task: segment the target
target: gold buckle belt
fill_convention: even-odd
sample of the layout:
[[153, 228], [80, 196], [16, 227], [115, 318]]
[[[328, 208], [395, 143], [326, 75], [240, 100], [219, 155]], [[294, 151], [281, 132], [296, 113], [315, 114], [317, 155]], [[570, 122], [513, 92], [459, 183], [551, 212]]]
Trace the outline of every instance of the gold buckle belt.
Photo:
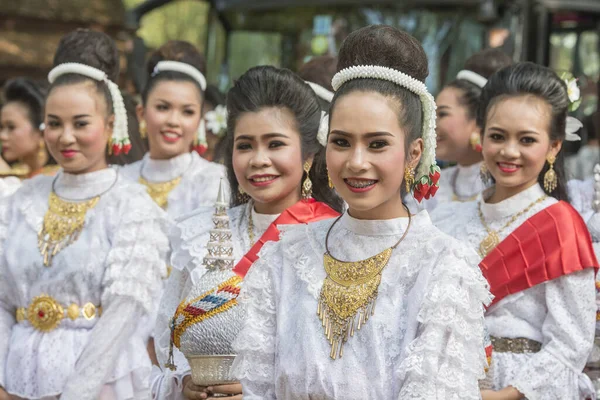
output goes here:
[[34, 298], [30, 305], [26, 308], [22, 307], [16, 310], [16, 319], [19, 324], [26, 320], [36, 329], [43, 332], [49, 332], [57, 328], [60, 324], [63, 318], [67, 317], [74, 321], [81, 317], [90, 320], [100, 316], [102, 312], [102, 307], [88, 302], [81, 307], [74, 303], [65, 308], [60, 303], [50, 296], [46, 295], [41, 295]]
[[541, 351], [542, 343], [529, 339], [523, 338], [501, 338], [491, 337], [491, 341], [493, 349], [493, 351], [500, 353], [515, 353], [519, 354], [534, 353]]

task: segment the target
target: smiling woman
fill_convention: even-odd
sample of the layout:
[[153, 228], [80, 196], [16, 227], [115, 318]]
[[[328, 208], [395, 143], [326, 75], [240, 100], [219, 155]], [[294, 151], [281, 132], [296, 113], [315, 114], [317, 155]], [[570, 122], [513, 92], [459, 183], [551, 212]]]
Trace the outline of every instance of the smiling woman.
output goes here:
[[122, 170], [125, 176], [144, 185], [152, 198], [173, 218], [188, 213], [201, 206], [212, 205], [216, 199], [219, 179], [224, 176], [223, 166], [202, 159], [193, 149], [201, 152], [206, 150], [206, 137], [204, 123], [202, 118], [206, 85], [204, 56], [198, 52], [193, 45], [182, 41], [171, 41], [160, 47], [150, 58], [147, 66], [148, 80], [142, 94], [143, 105], [139, 106], [137, 110], [141, 134], [147, 136], [150, 150], [141, 161], [124, 166]]

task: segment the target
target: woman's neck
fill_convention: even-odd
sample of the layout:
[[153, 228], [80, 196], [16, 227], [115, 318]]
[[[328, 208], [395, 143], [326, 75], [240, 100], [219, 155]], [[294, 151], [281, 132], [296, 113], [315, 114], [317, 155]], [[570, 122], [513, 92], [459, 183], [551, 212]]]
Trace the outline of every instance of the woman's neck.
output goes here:
[[357, 209], [349, 205], [348, 211], [349, 215], [356, 219], [367, 220], [384, 220], [408, 217], [409, 213], [402, 202], [402, 199], [399, 195], [398, 198], [391, 199], [384, 203], [370, 209], [364, 210]]
[[465, 154], [464, 156], [456, 160], [457, 164], [461, 166], [466, 167], [471, 166], [482, 161], [483, 159], [481, 153], [478, 152], [470, 148], [469, 149]]
[[37, 151], [33, 153], [26, 156], [22, 158], [21, 162], [29, 167], [30, 174], [35, 172], [39, 170], [44, 167], [47, 163], [49, 159], [48, 154], [44, 151]]
[[300, 195], [295, 196], [289, 196], [285, 198], [263, 203], [258, 201], [254, 200], [254, 209], [257, 213], [262, 214], [280, 214], [288, 208], [300, 201]]

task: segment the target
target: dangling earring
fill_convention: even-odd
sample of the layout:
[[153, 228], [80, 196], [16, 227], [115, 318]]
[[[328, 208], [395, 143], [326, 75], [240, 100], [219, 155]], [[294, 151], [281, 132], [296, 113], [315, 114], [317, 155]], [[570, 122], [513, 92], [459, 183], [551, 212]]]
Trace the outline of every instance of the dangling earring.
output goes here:
[[331, 189], [335, 188], [334, 187], [334, 185], [331, 179], [328, 171], [327, 170], [328, 186]]
[[558, 184], [558, 178], [556, 173], [554, 170], [554, 164], [557, 158], [553, 154], [549, 154], [546, 159], [549, 165], [549, 169], [544, 175], [544, 188], [548, 193], [552, 193], [556, 188]]
[[146, 137], [147, 139], [147, 127], [146, 122], [143, 118], [139, 123], [139, 129], [140, 137], [145, 139]]
[[406, 192], [409, 193], [411, 192], [412, 188], [414, 185], [415, 180], [414, 176], [415, 172], [413, 167], [408, 165], [405, 169], [404, 176]]
[[312, 197], [312, 188], [313, 186], [309, 176], [309, 172], [312, 166], [311, 162], [307, 161], [303, 164], [303, 169], [306, 173], [306, 177], [302, 185], [302, 197], [305, 201], [306, 200]]
[[480, 169], [480, 178], [484, 185], [488, 185], [490, 180], [490, 174], [485, 163], [486, 162], [482, 162]]
[[471, 146], [475, 151], [480, 153], [482, 150], [481, 140], [481, 136], [479, 132], [473, 132], [470, 136], [469, 142], [470, 141]]
[[243, 189], [239, 184], [238, 186], [238, 202], [241, 203], [245, 203], [249, 201], [250, 197]]
[[41, 140], [39, 143], [38, 154], [37, 152], [37, 157], [40, 162], [40, 163], [45, 164], [47, 161], [48, 156], [46, 150], [46, 148], [44, 140]]
[[197, 152], [199, 155], [203, 155], [207, 151], [208, 147], [206, 139], [206, 132], [205, 121], [202, 117], [197, 131], [197, 135], [194, 140], [193, 145], [193, 150]]

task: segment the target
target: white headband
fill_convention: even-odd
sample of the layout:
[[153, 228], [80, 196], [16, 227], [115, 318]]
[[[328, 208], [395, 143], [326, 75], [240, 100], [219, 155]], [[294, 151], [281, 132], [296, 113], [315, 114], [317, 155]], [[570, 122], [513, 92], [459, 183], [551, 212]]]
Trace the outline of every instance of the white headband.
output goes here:
[[187, 75], [193, 78], [200, 86], [203, 91], [205, 91], [207, 86], [206, 80], [203, 74], [197, 69], [189, 64], [176, 61], [159, 61], [156, 65], [151, 76], [153, 77], [157, 75], [158, 73], [168, 71], [179, 72]]
[[305, 81], [311, 88], [318, 97], [330, 103], [334, 97], [334, 93], [315, 83], [309, 81]]
[[479, 87], [479, 88], [483, 88], [487, 83], [488, 80], [482, 76], [472, 71], [468, 70], [461, 70], [457, 75], [457, 79], [460, 80], [464, 80], [469, 82]]
[[112, 136], [110, 140], [109, 148], [116, 156], [122, 152], [128, 153], [131, 147], [128, 131], [127, 115], [122, 95], [117, 84], [111, 81], [108, 77], [106, 73], [98, 69], [84, 64], [76, 63], [64, 63], [55, 67], [49, 72], [48, 77], [50, 84], [54, 83], [58, 77], [68, 74], [78, 74], [95, 80], [101, 82], [105, 82], [111, 95], [115, 118], [113, 132]]
[[332, 86], [336, 92], [345, 82], [356, 79], [376, 79], [389, 81], [407, 89], [413, 93], [419, 96], [423, 107], [423, 117], [422, 136], [424, 143], [424, 148], [420, 163], [415, 176], [415, 190], [418, 190], [418, 185], [424, 186], [426, 184], [430, 187], [437, 186], [439, 167], [437, 167], [435, 156], [436, 142], [436, 106], [434, 98], [429, 92], [424, 83], [406, 74], [394, 69], [381, 66], [367, 65], [369, 66], [354, 66], [346, 68], [340, 71], [333, 77]]

